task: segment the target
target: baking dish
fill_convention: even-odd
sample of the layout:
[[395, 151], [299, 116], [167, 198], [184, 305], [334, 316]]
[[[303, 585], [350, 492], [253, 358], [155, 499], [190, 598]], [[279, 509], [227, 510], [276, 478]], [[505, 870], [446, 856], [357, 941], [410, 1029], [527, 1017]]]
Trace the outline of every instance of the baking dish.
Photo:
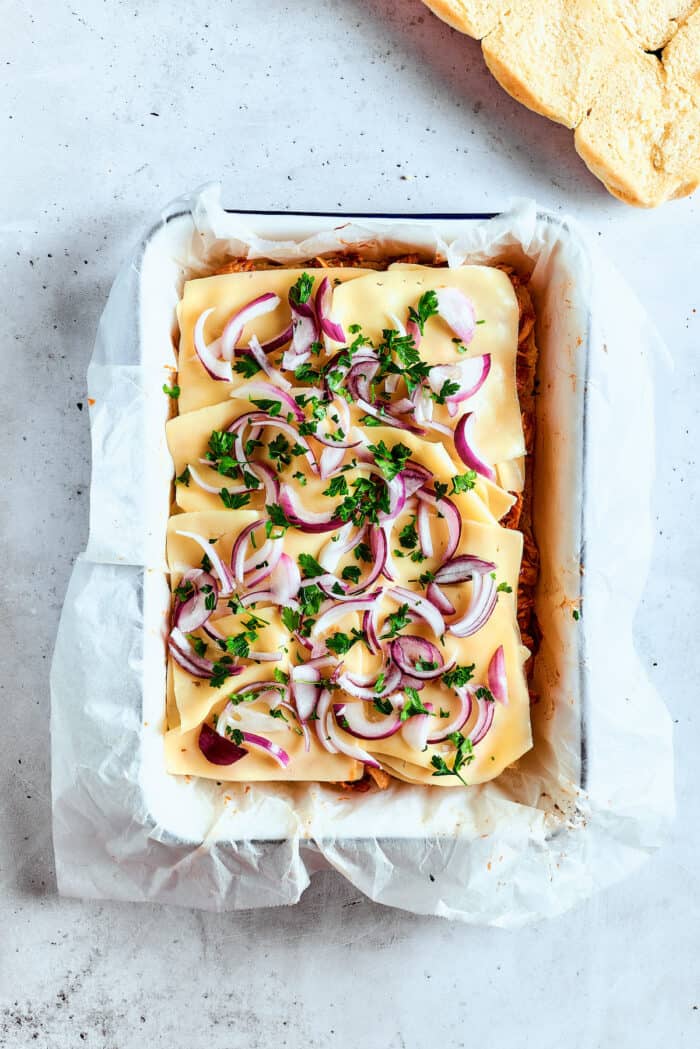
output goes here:
[[[610, 328], [606, 344], [596, 330], [590, 282], [601, 267], [570, 224], [528, 206], [508, 215], [310, 215], [223, 211], [205, 193], [173, 204], [145, 237], [116, 282], [102, 321], [89, 374], [93, 455], [90, 544], [76, 567], [64, 608], [52, 673], [54, 830], [60, 891], [76, 895], [158, 900], [217, 909], [295, 902], [318, 867], [332, 865], [373, 899], [417, 911], [499, 924], [519, 924], [536, 915], [558, 912], [638, 861], [669, 811], [669, 749], [662, 706], [646, 681], [632, 648], [632, 617], [647, 563], [650, 420], [649, 386], [641, 351], [635, 359], [635, 389], [629, 388], [631, 334], [644, 347], [647, 320], [608, 274], [606, 291], [616, 291], [602, 311]], [[353, 797], [334, 787], [274, 785], [235, 788], [165, 774], [162, 742], [165, 684], [165, 641], [169, 603], [163, 548], [173, 472], [164, 437], [169, 403], [161, 391], [174, 363], [175, 310], [183, 280], [227, 253], [274, 257], [285, 264], [357, 243], [443, 255], [449, 263], [505, 261], [531, 274], [540, 354], [534, 521], [542, 561], [536, 608], [543, 633], [534, 676], [533, 751], [491, 783], [462, 792], [396, 785], [387, 791]], [[653, 720], [658, 772], [651, 778], [639, 759], [639, 727], [630, 733], [624, 691], [633, 687], [641, 725]], [[611, 436], [610, 400], [630, 418], [618, 452]], [[617, 528], [635, 521], [635, 542], [616, 545]], [[104, 632], [104, 622], [116, 614], [121, 629]], [[623, 466], [630, 474], [631, 490], [618, 484]], [[631, 826], [641, 845], [629, 848]], [[629, 457], [633, 445], [646, 469]], [[597, 368], [589, 376], [592, 346]]]
[[[550, 392], [538, 400], [538, 458], [542, 463], [539, 477], [535, 475], [535, 520], [540, 520], [544, 588], [554, 572], [552, 557], [556, 548], [559, 564], [579, 565], [581, 561], [580, 524], [575, 519], [583, 465], [585, 382], [552, 391], [552, 383], [562, 376], [560, 359], [555, 370], [547, 359], [553, 352], [547, 343], [541, 351], [540, 388]], [[373, 224], [392, 223], [392, 233], [401, 250], [432, 253], [435, 233], [446, 243], [457, 241], [467, 225], [492, 217], [475, 215], [428, 215], [408, 218], [394, 215], [298, 215], [242, 212], [258, 236], [274, 241], [287, 240], [303, 241], [329, 226], [360, 222], [371, 236]], [[173, 317], [162, 311], [157, 328], [151, 303], [164, 300], [172, 279], [169, 269], [173, 259], [183, 259], [191, 232], [191, 218], [187, 214], [171, 217], [169, 221], [153, 230], [144, 243], [141, 267], [141, 331], [142, 357], [156, 352], [173, 330]], [[575, 788], [585, 786], [585, 724], [582, 718], [584, 681], [574, 670], [580, 662], [580, 634], [571, 615], [553, 653], [545, 638], [542, 657], [536, 660], [534, 690], [541, 692], [544, 679], [561, 678], [577, 712], [578, 755], [571, 779]], [[175, 840], [183, 836], [180, 805], [175, 825], [170, 801], [165, 801], [161, 776], [171, 779], [162, 771], [160, 730], [165, 682], [163, 678], [155, 689], [153, 680], [144, 691], [144, 748], [143, 779], [144, 799], [156, 823], [167, 828]], [[545, 525], [543, 507], [537, 503], [537, 492], [552, 498], [552, 477], [545, 479], [552, 439], [551, 401], [555, 398], [567, 400], [560, 405], [568, 424], [567, 453], [571, 457], [570, 470], [563, 471], [564, 449], [558, 448], [558, 466], [554, 480], [561, 488], [554, 497], [563, 512]], [[576, 276], [577, 295], [570, 297], [565, 310], [557, 306], [557, 322], [572, 328], [558, 345], [575, 348], [575, 358], [566, 363], [574, 373], [581, 374], [587, 343], [586, 308], [580, 273]], [[159, 573], [151, 572], [144, 579], [145, 623], [161, 623], [168, 607]], [[388, 833], [383, 815], [377, 827], [375, 810], [356, 799], [355, 819], [345, 821], [344, 832], [352, 837]], [[155, 668], [163, 663], [163, 632], [150, 629], [144, 639], [144, 660]], [[286, 829], [271, 822], [268, 826], [247, 827], [240, 833], [263, 841], [285, 837]], [[169, 498], [172, 469], [166, 477], [162, 469], [147, 482], [152, 492], [160, 491], [163, 507]], [[416, 828], [391, 821], [391, 833], [413, 837]], [[192, 824], [184, 840], [201, 840], [208, 827]], [[572, 609], [579, 604], [578, 577], [566, 591]], [[540, 594], [538, 612], [544, 623], [552, 616], [545, 596]], [[525, 262], [511, 257], [491, 260], [514, 262], [521, 270]], [[541, 700], [543, 707], [553, 702], [554, 697], [546, 691]], [[547, 302], [537, 303], [537, 312], [547, 317]], [[449, 834], [449, 826], [430, 830]], [[149, 447], [157, 437], [152, 430]]]

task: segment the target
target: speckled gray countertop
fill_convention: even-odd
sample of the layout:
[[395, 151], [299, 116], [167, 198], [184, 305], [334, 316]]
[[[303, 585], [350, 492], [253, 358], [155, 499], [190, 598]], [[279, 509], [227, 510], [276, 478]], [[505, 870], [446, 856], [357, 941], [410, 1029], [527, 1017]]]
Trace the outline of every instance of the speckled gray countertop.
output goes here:
[[[700, 907], [696, 883], [700, 864], [697, 775], [699, 646], [695, 641], [699, 569], [697, 466], [700, 236], [697, 198], [645, 214], [613, 201], [576, 157], [569, 132], [525, 111], [503, 93], [486, 73], [478, 45], [446, 28], [415, 0], [283, 0], [191, 3], [10, 0], [4, 16], [3, 157], [0, 173], [3, 482], [0, 510], [6, 555], [2, 603], [2, 739], [0, 743], [0, 1046], [226, 1049], [342, 1047], [422, 1049], [427, 1045], [603, 1049], [683, 1049], [700, 1045]], [[153, 213], [173, 195], [219, 177], [229, 206], [310, 210], [496, 210], [524, 194], [585, 221], [630, 280], [666, 338], [676, 365], [659, 380], [655, 565], [637, 621], [638, 650], [672, 711], [676, 730], [679, 817], [668, 843], [634, 878], [558, 920], [513, 934], [468, 928], [375, 907], [330, 874], [320, 875], [297, 908], [219, 916], [165, 908], [59, 900], [55, 893], [50, 837], [48, 742], [48, 669], [59, 611], [73, 559], [86, 542], [89, 468], [85, 373], [96, 325], [118, 263]]]

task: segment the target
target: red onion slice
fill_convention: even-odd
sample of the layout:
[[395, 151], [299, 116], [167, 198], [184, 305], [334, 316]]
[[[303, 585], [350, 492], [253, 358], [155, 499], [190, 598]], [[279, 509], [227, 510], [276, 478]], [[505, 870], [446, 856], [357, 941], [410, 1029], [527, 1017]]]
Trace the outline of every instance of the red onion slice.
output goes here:
[[325, 633], [334, 625], [351, 611], [360, 612], [370, 610], [373, 606], [381, 591], [377, 591], [366, 597], [353, 598], [347, 601], [333, 605], [325, 610], [315, 621], [311, 630], [311, 638]]
[[350, 552], [364, 539], [366, 530], [365, 525], [358, 528], [351, 522], [346, 522], [335, 537], [325, 544], [319, 555], [319, 562], [328, 572], [334, 572], [341, 559]]
[[198, 318], [194, 328], [193, 337], [194, 348], [198, 358], [209, 376], [216, 381], [233, 382], [233, 375], [230, 360], [222, 360], [215, 355], [213, 347], [220, 346], [220, 340], [210, 344], [206, 343], [204, 336], [204, 328], [207, 318], [214, 312], [215, 306], [204, 311]]
[[411, 337], [416, 350], [420, 345], [422, 337], [419, 326], [413, 319], [409, 319], [406, 325], [406, 334]]
[[441, 514], [445, 521], [448, 531], [448, 535], [446, 548], [442, 556], [444, 560], [450, 559], [459, 545], [462, 527], [461, 515], [453, 501], [449, 497], [444, 497], [438, 501], [435, 496], [434, 491], [421, 489], [416, 494], [418, 499], [433, 508], [436, 514]]
[[292, 384], [276, 369], [271, 365], [262, 346], [254, 334], [250, 340], [247, 351], [260, 368], [272, 381], [283, 389], [289, 391]]
[[426, 621], [436, 635], [440, 637], [445, 631], [445, 623], [442, 615], [436, 607], [424, 597], [400, 586], [393, 586], [386, 592], [400, 604], [407, 604], [410, 610]]
[[485, 462], [475, 445], [473, 432], [475, 421], [475, 413], [466, 413], [459, 421], [455, 430], [454, 437], [455, 449], [465, 465], [491, 480], [496, 481], [496, 474], [493, 468]]
[[[293, 332], [291, 321], [290, 324], [275, 336], [264, 342], [259, 344], [262, 351], [266, 354], [271, 353], [290, 342], [292, 338]], [[245, 347], [236, 347], [243, 352], [245, 352]]]
[[[190, 583], [193, 588], [192, 594], [183, 602], [177, 597], [174, 607], [172, 620], [174, 626], [179, 627], [183, 634], [191, 633], [205, 624], [210, 617], [218, 599], [219, 588], [215, 578], [210, 574], [201, 569], [193, 569], [184, 574], [180, 582], [180, 588]], [[202, 587], [211, 587], [210, 591], [202, 593]], [[213, 608], [207, 608], [207, 602], [213, 604]]]
[[271, 575], [270, 588], [277, 603], [281, 605], [286, 605], [293, 599], [297, 597], [301, 584], [301, 577], [298, 565], [289, 555], [283, 552], [280, 556], [278, 563]]
[[342, 709], [342, 715], [346, 723], [345, 731], [357, 738], [365, 740], [379, 740], [388, 738], [395, 734], [401, 727], [400, 713], [398, 710], [377, 720], [370, 720], [363, 702], [343, 704], [342, 708], [335, 708], [336, 715], [339, 716]]
[[[433, 714], [416, 714], [407, 719], [402, 726], [402, 735], [406, 743], [415, 750], [421, 752], [425, 751], [427, 747], [430, 730], [434, 722]], [[425, 706], [427, 710], [432, 711], [432, 704], [426, 702]]]
[[405, 493], [407, 499], [417, 493], [417, 491], [433, 480], [433, 476], [431, 472], [420, 464], [409, 461], [401, 472], [402, 481], [404, 485]]
[[508, 689], [505, 662], [504, 648], [501, 644], [495, 651], [489, 664], [487, 676], [489, 690], [496, 700], [506, 705], [508, 702]]
[[472, 578], [472, 592], [468, 609], [463, 617], [449, 626], [449, 630], [453, 635], [461, 638], [471, 636], [483, 627], [490, 617], [496, 607], [498, 594], [495, 581], [490, 574], [475, 574]]
[[317, 724], [317, 731], [322, 744], [333, 753], [341, 753], [376, 769], [381, 767], [374, 757], [363, 749], [356, 745], [348, 742], [344, 737], [335, 720], [331, 704], [331, 693], [324, 689], [318, 708], [319, 720]]
[[221, 766], [232, 765], [246, 756], [248, 752], [229, 739], [220, 735], [210, 725], [203, 723], [198, 738], [198, 745], [201, 752], [210, 763]]
[[253, 299], [233, 314], [225, 326], [221, 338], [221, 355], [224, 361], [231, 361], [237, 344], [242, 334], [244, 327], [251, 321], [276, 309], [281, 300], [275, 293], [267, 292]]
[[438, 585], [434, 581], [428, 585], [426, 592], [426, 596], [438, 609], [444, 616], [455, 614], [455, 607], [446, 596]]
[[476, 575], [484, 575], [495, 571], [497, 567], [495, 563], [484, 560], [471, 555], [460, 555], [445, 562], [435, 573], [435, 582], [441, 585], [449, 585], [468, 581]]
[[243, 740], [248, 746], [252, 746], [260, 750], [275, 760], [275, 761], [281, 768], [286, 769], [290, 763], [290, 758], [288, 753], [277, 744], [260, 735], [251, 732], [243, 731], [242, 734]]
[[190, 539], [197, 543], [207, 556], [221, 583], [220, 596], [227, 597], [232, 593], [235, 586], [235, 580], [232, 574], [220, 557], [215, 548], [209, 541], [202, 536], [196, 533], [187, 531], [176, 531], [176, 534], [182, 537]]
[[[304, 413], [300, 407], [289, 393], [278, 386], [268, 381], [252, 379], [251, 381], [236, 388], [232, 393], [233, 398], [244, 400], [270, 400], [280, 402], [286, 413], [292, 413], [298, 422], [303, 422], [305, 418]], [[276, 416], [271, 418], [275, 420]]]
[[445, 287], [436, 291], [438, 310], [441, 317], [466, 346], [474, 336], [476, 324], [476, 316], [473, 304], [463, 291], [454, 287]]
[[291, 691], [299, 717], [302, 721], [306, 722], [314, 712], [319, 698], [319, 683], [322, 676], [316, 667], [311, 667], [308, 663], [293, 666], [290, 673], [291, 679]]
[[322, 331], [331, 339], [340, 343], [346, 343], [345, 334], [341, 325], [333, 321], [330, 315], [332, 292], [332, 287], [329, 277], [324, 277], [317, 291], [315, 301], [317, 318]]
[[[442, 654], [434, 644], [419, 636], [413, 635], [401, 635], [391, 641], [390, 649], [392, 659], [402, 674], [409, 675], [422, 681], [433, 680], [439, 677], [454, 666], [454, 659], [445, 665]], [[434, 669], [421, 669], [416, 666], [419, 660], [426, 663], [436, 663]]]
[[176, 626], [171, 632], [168, 642], [168, 648], [173, 658], [181, 668], [197, 678], [206, 679], [211, 678], [213, 671], [213, 662], [197, 655], [189, 641]]
[[479, 712], [477, 721], [469, 735], [473, 746], [477, 745], [486, 735], [490, 729], [493, 723], [495, 712], [495, 702], [477, 697], [476, 698]]
[[428, 737], [428, 743], [433, 744], [442, 742], [448, 738], [451, 733], [461, 731], [471, 715], [472, 709], [472, 700], [470, 692], [465, 688], [456, 689], [459, 700], [459, 708], [455, 716], [446, 723], [441, 722], [438, 732]]
[[417, 513], [417, 527], [421, 550], [424, 556], [428, 558], [432, 557], [434, 552], [430, 524], [430, 517], [428, 505], [425, 501], [420, 501]]
[[271, 575], [280, 560], [283, 553], [283, 546], [280, 541], [269, 539], [256, 554], [251, 556], [246, 562], [246, 586], [250, 588], [256, 586]]
[[377, 692], [376, 685], [377, 677], [369, 681], [363, 681], [360, 677], [347, 672], [340, 674], [337, 679], [337, 684], [347, 693], [357, 699], [367, 701], [384, 698], [396, 690], [401, 680], [401, 672], [397, 666], [390, 666], [385, 673], [385, 680], [381, 689]]
[[299, 503], [295, 492], [288, 484], [282, 484], [280, 492], [280, 504], [289, 522], [302, 531], [314, 534], [336, 530], [342, 523], [340, 518], [333, 516], [333, 511], [321, 513], [314, 512], [302, 507]]
[[377, 419], [384, 425], [391, 427], [408, 431], [420, 436], [424, 434], [424, 430], [418, 427], [399, 419], [385, 411], [381, 411], [362, 398], [358, 398], [356, 402], [358, 409], [365, 413]]
[[237, 537], [232, 548], [231, 561], [231, 570], [236, 581], [242, 585], [245, 577], [246, 567], [246, 551], [248, 539], [253, 532], [263, 524], [263, 520], [258, 520], [252, 522], [244, 527]]
[[432, 367], [427, 379], [431, 389], [438, 394], [446, 381], [456, 382], [460, 388], [457, 392], [446, 397], [447, 407], [460, 403], [476, 394], [487, 379], [491, 366], [491, 354], [486, 354], [445, 365]]

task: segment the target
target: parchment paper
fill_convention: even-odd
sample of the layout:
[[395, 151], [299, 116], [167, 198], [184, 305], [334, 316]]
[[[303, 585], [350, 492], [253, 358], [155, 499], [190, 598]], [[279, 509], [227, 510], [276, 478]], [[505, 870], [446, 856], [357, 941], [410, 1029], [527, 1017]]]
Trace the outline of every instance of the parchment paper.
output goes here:
[[[634, 870], [659, 843], [673, 812], [671, 724], [666, 709], [646, 678], [634, 648], [633, 619], [649, 568], [651, 537], [649, 498], [653, 474], [652, 368], [664, 352], [652, 324], [623, 281], [570, 219], [549, 215], [522, 201], [498, 218], [465, 227], [457, 239], [448, 241], [429, 222], [354, 221], [328, 220], [328, 229], [300, 242], [301, 219], [271, 219], [290, 234], [267, 240], [253, 218], [223, 212], [215, 186], [171, 203], [122, 267], [105, 308], [88, 377], [93, 453], [89, 544], [75, 567], [64, 604], [52, 669], [52, 785], [58, 890], [67, 895], [166, 902], [218, 910], [295, 903], [315, 870], [330, 865], [371, 898], [384, 904], [469, 922], [513, 927], [560, 912]], [[322, 252], [369, 242], [383, 249], [417, 247], [444, 255], [449, 264], [506, 260], [532, 272], [541, 353], [535, 525], [544, 559], [537, 606], [545, 637], [536, 668], [535, 748], [513, 769], [483, 787], [450, 790], [397, 785], [382, 793], [351, 796], [334, 787], [254, 785], [251, 789], [167, 776], [163, 768], [164, 638], [168, 601], [163, 546], [172, 468], [163, 434], [168, 405], [160, 389], [174, 360], [171, 334], [181, 282], [230, 252], [294, 262]]]

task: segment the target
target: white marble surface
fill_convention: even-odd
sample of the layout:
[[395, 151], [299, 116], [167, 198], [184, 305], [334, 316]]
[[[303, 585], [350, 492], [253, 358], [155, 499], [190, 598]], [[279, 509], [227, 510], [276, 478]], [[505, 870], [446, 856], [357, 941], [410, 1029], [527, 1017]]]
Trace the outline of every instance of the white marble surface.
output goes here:
[[[70, 1049], [78, 1046], [255, 1049], [268, 1046], [415, 1049], [434, 1044], [555, 1049], [690, 1047], [700, 1044], [697, 764], [698, 598], [697, 481], [700, 236], [697, 199], [673, 203], [654, 213], [636, 212], [611, 199], [575, 156], [570, 133], [524, 111], [500, 91], [485, 71], [478, 46], [439, 24], [417, 0], [282, 0], [222, 2], [7, 0], [3, 16], [0, 306], [3, 322], [0, 416], [5, 450], [0, 510], [5, 549], [0, 769], [0, 1047]], [[676, 728], [679, 818], [668, 843], [633, 879], [556, 921], [513, 934], [468, 928], [375, 907], [330, 875], [319, 876], [298, 908], [218, 917], [172, 909], [59, 900], [55, 894], [49, 827], [48, 768], [48, 668], [59, 611], [72, 561], [86, 540], [89, 455], [84, 376], [97, 321], [118, 262], [155, 209], [179, 192], [219, 177], [229, 206], [330, 210], [497, 210], [517, 194], [584, 219], [628, 276], [667, 340], [676, 365], [659, 380], [655, 566], [637, 622], [638, 649], [673, 712]]]

